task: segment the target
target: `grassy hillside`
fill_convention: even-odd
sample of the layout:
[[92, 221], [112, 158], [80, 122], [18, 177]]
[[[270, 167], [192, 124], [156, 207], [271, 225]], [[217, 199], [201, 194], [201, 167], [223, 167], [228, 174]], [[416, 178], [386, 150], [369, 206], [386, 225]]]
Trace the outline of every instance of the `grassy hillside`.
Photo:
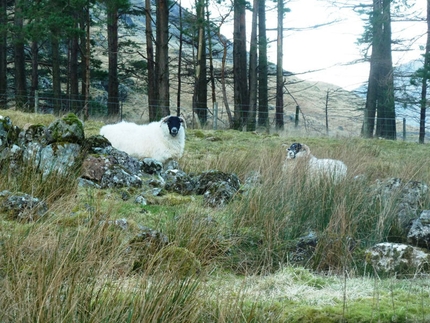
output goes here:
[[[213, 169], [237, 174], [243, 184], [248, 175], [258, 171], [261, 175], [259, 184], [221, 210], [204, 207], [201, 196], [182, 196], [170, 194], [155, 198], [149, 205], [143, 206], [134, 202], [135, 189], [103, 190], [78, 187], [74, 178], [51, 178], [42, 182], [29, 168], [26, 173], [12, 173], [4, 164], [0, 171], [0, 190], [22, 191], [48, 201], [49, 214], [35, 223], [20, 223], [0, 213], [0, 322], [288, 322], [426, 322], [430, 320], [430, 286], [427, 277], [412, 277], [408, 279], [380, 278], [364, 263], [363, 250], [374, 243], [387, 240], [392, 230], [395, 204], [383, 206], [373, 204], [368, 188], [377, 179], [393, 177], [430, 183], [430, 151], [427, 145], [379, 140], [314, 138], [286, 135], [228, 131], [188, 130], [185, 155], [179, 162], [184, 171], [188, 173]], [[282, 143], [298, 142], [307, 143], [315, 156], [341, 159], [347, 164], [349, 173], [346, 181], [337, 185], [308, 183], [306, 173], [298, 172], [282, 174], [282, 163], [286, 153]], [[323, 237], [317, 247], [315, 257], [303, 265], [293, 264], [288, 258], [295, 239], [311, 230], [317, 231]], [[143, 225], [163, 233], [170, 243], [162, 248], [147, 248], [136, 238]], [[0, 115], [9, 115], [15, 125], [22, 126], [27, 123], [49, 124], [55, 117], [41, 116], [1, 110]], [[102, 122], [90, 121], [85, 123], [86, 136], [97, 134]], [[124, 230], [113, 222], [125, 218], [128, 227]], [[352, 237], [358, 246], [353, 251], [347, 244]], [[363, 180], [354, 180], [355, 175], [364, 175]], [[428, 209], [430, 197], [423, 207]]]

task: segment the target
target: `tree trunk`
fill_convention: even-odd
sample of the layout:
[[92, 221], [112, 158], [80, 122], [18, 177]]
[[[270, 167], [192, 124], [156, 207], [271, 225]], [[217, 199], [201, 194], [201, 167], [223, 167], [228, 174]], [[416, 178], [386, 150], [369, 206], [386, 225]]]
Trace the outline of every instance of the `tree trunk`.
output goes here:
[[[69, 71], [69, 78], [70, 90], [69, 94], [71, 111], [75, 113], [78, 112], [80, 104], [78, 100], [79, 98], [79, 86], [78, 65], [79, 43], [79, 39], [77, 34], [73, 34], [70, 43], [70, 48]], [[75, 26], [76, 30], [78, 27], [77, 22]]]
[[193, 99], [194, 97], [194, 111], [197, 115], [200, 123], [203, 127], [207, 122], [207, 82], [206, 75], [207, 71], [206, 64], [206, 53], [205, 30], [204, 26], [205, 20], [205, 15], [204, 10], [205, 6], [204, 1], [206, 0], [200, 0], [196, 2], [197, 21], [198, 27], [198, 40], [197, 61], [195, 82]]
[[7, 106], [7, 24], [8, 26], [7, 17], [7, 0], [0, 0], [0, 108], [4, 110]]
[[258, 16], [259, 26], [259, 81], [258, 97], [259, 95], [258, 116], [258, 126], [263, 127], [269, 130], [268, 107], [268, 70], [267, 47], [266, 24], [265, 4], [265, 0], [259, 0], [259, 12]]
[[391, 0], [383, 0], [382, 7], [382, 35], [380, 47], [381, 55], [379, 86], [378, 97], [377, 116], [376, 135], [382, 138], [396, 140], [396, 120], [394, 96], [394, 89], [393, 70], [391, 44], [391, 19], [390, 6]]
[[235, 103], [234, 129], [242, 129], [246, 124], [247, 116], [249, 109], [248, 78], [247, 80], [247, 59], [246, 36], [246, 14], [245, 10], [246, 2], [243, 0], [234, 0], [234, 19], [233, 42], [233, 63], [234, 85], [234, 101]]
[[153, 41], [152, 19], [151, 4], [151, 0], [145, 0], [145, 10], [146, 28], [145, 32], [146, 36], [146, 46], [148, 77], [148, 95], [149, 117], [149, 121], [157, 121], [160, 119], [157, 114], [158, 92], [158, 84], [156, 79], [155, 70], [155, 63]]
[[256, 127], [256, 120], [257, 98], [258, 75], [257, 58], [257, 47], [258, 49], [257, 38], [258, 12], [259, 0], [254, 0], [253, 3], [252, 21], [250, 45], [250, 51], [249, 58], [250, 56], [249, 67], [249, 95], [250, 93], [249, 111], [247, 123], [247, 131], [255, 131]]
[[61, 84], [60, 63], [60, 59], [59, 42], [57, 30], [51, 31], [52, 61], [52, 74], [53, 94], [54, 114], [58, 116], [61, 111]]
[[81, 65], [84, 75], [82, 75], [82, 88], [81, 92], [84, 99], [84, 120], [87, 120], [89, 117], [89, 100], [90, 78], [90, 57], [91, 53], [90, 48], [90, 27], [91, 23], [90, 8], [90, 1], [88, 0], [87, 5], [85, 9], [85, 13], [82, 18], [81, 25], [81, 30], [86, 31], [82, 33], [81, 40], [81, 51], [83, 52]]
[[362, 136], [365, 138], [372, 138], [373, 136], [375, 125], [375, 121], [377, 101], [378, 81], [378, 67], [373, 57], [376, 53], [372, 50], [372, 55], [370, 63], [370, 69], [368, 83], [368, 87], [366, 95], [366, 102], [364, 112], [364, 116], [362, 132]]
[[166, 0], [157, 0], [156, 15], [156, 57], [156, 78], [158, 85], [158, 90], [159, 98], [158, 102], [159, 108], [156, 112], [157, 119], [170, 114], [170, 99], [169, 92], [170, 88], [169, 79], [168, 43], [169, 39], [168, 19], [169, 9], [168, 10], [169, 2]]
[[375, 115], [376, 117], [376, 128], [375, 135], [388, 139], [396, 139], [396, 129], [394, 97], [393, 72], [391, 50], [391, 28], [390, 5], [390, 0], [373, 0], [373, 16], [371, 21], [372, 27], [372, 52], [370, 62], [370, 69], [367, 94], [362, 133], [365, 138], [372, 138], [375, 130]]
[[380, 45], [382, 37], [382, 23], [381, 10], [378, 5], [378, 0], [373, 0], [373, 21], [371, 21], [372, 33], [372, 51], [370, 59], [370, 69], [368, 83], [368, 87], [366, 95], [366, 102], [364, 112], [364, 117], [362, 131], [362, 136], [366, 138], [372, 138], [375, 130], [375, 120], [378, 101], [377, 102], [377, 97], [379, 89], [380, 67], [381, 56]]
[[206, 26], [208, 43], [209, 59], [209, 76], [211, 87], [212, 108], [215, 105], [216, 101], [216, 89], [215, 84], [214, 67], [213, 63], [212, 46], [212, 37], [210, 17], [209, 10], [209, 1], [207, 0], [205, 1], [206, 11]]
[[420, 122], [419, 139], [419, 143], [423, 144], [425, 140], [425, 124], [426, 118], [427, 96], [427, 89], [430, 70], [430, 0], [427, 0], [427, 36], [425, 52], [424, 57], [424, 63], [423, 72], [421, 93], [420, 108]]
[[280, 130], [284, 129], [284, 113], [283, 108], [284, 104], [283, 91], [284, 86], [283, 71], [283, 26], [284, 8], [284, 4], [283, 0], [278, 0], [278, 15], [277, 38], [277, 67], [276, 90], [276, 113], [275, 120], [276, 128]]
[[39, 87], [38, 76], [38, 69], [39, 63], [38, 61], [39, 57], [38, 51], [39, 53], [39, 49], [37, 41], [33, 40], [32, 42], [31, 49], [31, 63], [32, 67], [31, 78], [30, 101], [30, 106], [32, 109], [35, 105], [36, 91], [37, 91]]
[[225, 106], [228, 118], [229, 124], [229, 128], [233, 128], [233, 118], [229, 104], [228, 98], [227, 96], [226, 81], [225, 72], [226, 68], [226, 64], [228, 45], [226, 39], [221, 34], [220, 29], [221, 31], [221, 25], [218, 29], [218, 38], [223, 47], [223, 53], [221, 63], [221, 83], [223, 99], [224, 106]]
[[375, 126], [375, 114], [376, 116], [376, 128], [375, 135], [387, 139], [396, 139], [396, 124], [395, 115], [394, 92], [393, 72], [391, 50], [391, 27], [390, 0], [374, 0], [373, 5], [372, 32], [372, 49], [368, 87], [362, 132], [362, 135], [367, 138], [372, 138]]
[[108, 116], [112, 118], [116, 118], [120, 117], [119, 96], [118, 65], [118, 8], [115, 1], [109, 1], [107, 8], [107, 24], [108, 46], [108, 68], [109, 72], [108, 85]]
[[183, 37], [183, 31], [182, 8], [181, 1], [179, 1], [179, 39], [178, 60], [177, 81], [178, 85], [177, 98], [177, 115], [180, 116], [180, 112], [182, 83], [181, 75], [182, 67], [182, 59]]
[[29, 108], [27, 104], [27, 89], [26, 82], [25, 59], [25, 54], [23, 28], [23, 24], [22, 9], [20, 6], [19, 0], [15, 1], [15, 6], [14, 25], [15, 29], [14, 42], [14, 52], [15, 74], [15, 82], [16, 108], [22, 111], [29, 112]]

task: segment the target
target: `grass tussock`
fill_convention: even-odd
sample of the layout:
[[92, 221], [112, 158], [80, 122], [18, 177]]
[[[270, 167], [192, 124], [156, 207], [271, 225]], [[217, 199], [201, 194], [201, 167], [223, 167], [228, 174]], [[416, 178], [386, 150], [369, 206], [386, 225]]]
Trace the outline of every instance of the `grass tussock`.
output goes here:
[[[49, 211], [35, 222], [20, 222], [0, 213], [0, 322], [302, 322], [425, 322], [430, 320], [430, 287], [426, 279], [379, 279], [364, 262], [363, 251], [375, 243], [392, 239], [396, 234], [396, 212], [400, 204], [397, 195], [385, 201], [376, 196], [372, 186], [376, 180], [393, 177], [430, 183], [430, 153], [426, 146], [410, 143], [354, 139], [342, 140], [311, 138], [286, 138], [278, 135], [252, 134], [233, 131], [214, 131], [188, 130], [185, 156], [179, 161], [184, 171], [191, 173], [213, 169], [237, 174], [243, 185], [242, 191], [225, 208], [215, 209], [204, 207], [201, 197], [188, 198], [185, 203], [173, 203], [164, 198], [144, 207], [122, 197], [136, 193], [133, 189], [111, 190], [83, 189], [76, 184], [77, 173], [44, 175], [28, 164], [18, 170], [5, 162], [0, 167], [0, 189], [30, 194], [47, 202]], [[316, 157], [341, 159], [348, 167], [348, 177], [339, 183], [326, 179], [315, 181], [304, 168], [282, 172], [285, 150], [282, 143], [305, 142]], [[319, 236], [311, 257], [299, 267], [292, 258], [298, 239], [312, 232]], [[143, 226], [149, 227], [167, 238], [162, 244], [152, 244], [136, 238]], [[85, 123], [90, 133], [97, 133], [97, 123]], [[127, 229], [114, 224], [117, 219], [127, 219]], [[257, 174], [252, 185], [247, 185], [246, 179]], [[421, 207], [426, 207], [430, 201], [428, 196]]]
[[79, 169], [71, 169], [61, 173], [56, 172], [44, 173], [38, 170], [37, 164], [30, 159], [23, 164], [13, 164], [6, 161], [0, 162], [0, 190], [8, 190], [14, 192], [22, 192], [33, 195], [49, 203], [53, 202], [61, 198], [69, 196], [77, 191], [77, 183], [76, 179], [79, 173]]
[[[53, 223], [46, 222], [37, 224], [20, 234], [13, 234], [1, 244], [0, 286], [3, 292], [0, 298], [0, 322], [56, 322], [59, 318], [66, 322], [98, 322], [103, 321], [126, 322], [143, 322], [164, 321], [191, 322], [199, 315], [199, 281], [192, 276], [179, 279], [169, 271], [153, 268], [136, 276], [124, 275], [129, 272], [130, 257], [120, 231], [107, 225], [99, 224], [84, 226], [76, 230], [65, 232]], [[164, 269], [166, 264], [159, 261], [159, 266]]]

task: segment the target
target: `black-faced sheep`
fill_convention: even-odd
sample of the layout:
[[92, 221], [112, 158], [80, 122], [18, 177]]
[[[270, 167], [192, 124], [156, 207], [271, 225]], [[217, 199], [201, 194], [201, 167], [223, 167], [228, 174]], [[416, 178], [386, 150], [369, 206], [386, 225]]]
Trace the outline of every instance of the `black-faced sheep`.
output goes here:
[[168, 161], [174, 159], [179, 159], [183, 155], [185, 143], [185, 121], [182, 117], [174, 116], [167, 116], [156, 122], [152, 122], [145, 125], [139, 125], [124, 121], [117, 124], [103, 126], [100, 130], [100, 134], [104, 136], [108, 139], [114, 148], [121, 150], [133, 156], [140, 158], [152, 158], [157, 160], [164, 164]]
[[287, 156], [283, 166], [284, 172], [290, 167], [289, 164], [299, 161], [303, 163], [307, 168], [312, 178], [322, 178], [320, 177], [331, 178], [336, 183], [344, 179], [347, 173], [347, 167], [342, 161], [333, 159], [319, 159], [312, 155], [308, 146], [304, 144], [297, 143], [293, 143], [287, 150]]

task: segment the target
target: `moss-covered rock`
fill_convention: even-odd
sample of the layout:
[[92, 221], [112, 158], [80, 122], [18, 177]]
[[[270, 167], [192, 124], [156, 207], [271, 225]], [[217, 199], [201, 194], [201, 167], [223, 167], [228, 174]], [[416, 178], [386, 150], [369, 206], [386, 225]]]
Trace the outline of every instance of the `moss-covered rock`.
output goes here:
[[85, 138], [84, 131], [84, 126], [81, 120], [73, 113], [69, 113], [62, 118], [58, 119], [51, 123], [48, 127], [47, 137], [50, 142], [64, 142], [77, 143], [82, 144]]
[[199, 184], [198, 194], [204, 194], [210, 186], [214, 183], [221, 182], [225, 182], [235, 190], [239, 190], [240, 186], [240, 181], [236, 174], [229, 173], [225, 173], [221, 171], [215, 170], [209, 170], [201, 173], [197, 175], [197, 180]]
[[42, 145], [47, 145], [47, 140], [46, 135], [47, 129], [44, 125], [38, 124], [34, 125], [31, 125], [21, 131], [19, 135], [19, 141], [20, 145], [24, 145], [29, 143], [32, 142], [36, 142], [41, 144]]
[[5, 190], [0, 192], [0, 213], [5, 213], [10, 218], [15, 220], [24, 221], [33, 221], [38, 219], [43, 216], [47, 213], [48, 207], [45, 202], [28, 194], [22, 193], [21, 192], [15, 193]]
[[11, 119], [7, 117], [0, 116], [0, 151], [5, 147], [16, 142], [18, 138], [20, 130], [19, 128], [13, 125]]
[[394, 275], [399, 276], [404, 276], [416, 274], [420, 272], [428, 272], [430, 265], [430, 255], [427, 250], [403, 244], [393, 243], [380, 243], [366, 250], [366, 262], [370, 263], [379, 274], [385, 276], [390, 276]]
[[85, 139], [83, 143], [83, 148], [84, 150], [89, 152], [90, 153], [106, 153], [102, 150], [112, 145], [111, 144], [104, 136], [99, 135], [95, 135]]

